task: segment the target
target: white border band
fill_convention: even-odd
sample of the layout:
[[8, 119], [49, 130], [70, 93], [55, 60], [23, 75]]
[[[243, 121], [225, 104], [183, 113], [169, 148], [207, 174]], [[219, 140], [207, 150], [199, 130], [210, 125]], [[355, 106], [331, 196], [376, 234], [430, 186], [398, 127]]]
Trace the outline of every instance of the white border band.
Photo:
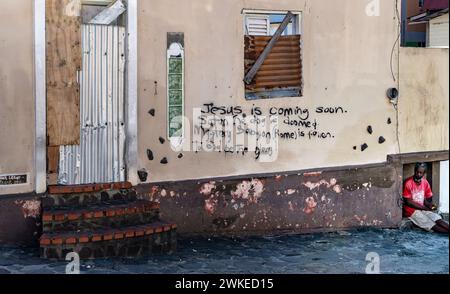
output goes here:
[[138, 174], [137, 176], [138, 166], [138, 119], [137, 106], [138, 102], [137, 95], [138, 85], [137, 78], [138, 72], [137, 67], [138, 41], [138, 29], [137, 25], [138, 9], [138, 0], [127, 0], [127, 30], [128, 36], [127, 45], [127, 71], [126, 104], [127, 114], [126, 127], [126, 152], [127, 174], [128, 181], [135, 185], [139, 183]]
[[46, 61], [45, 28], [45, 0], [34, 0], [34, 72], [35, 100], [35, 148], [34, 148], [35, 188], [36, 193], [44, 193], [46, 190], [46, 121]]

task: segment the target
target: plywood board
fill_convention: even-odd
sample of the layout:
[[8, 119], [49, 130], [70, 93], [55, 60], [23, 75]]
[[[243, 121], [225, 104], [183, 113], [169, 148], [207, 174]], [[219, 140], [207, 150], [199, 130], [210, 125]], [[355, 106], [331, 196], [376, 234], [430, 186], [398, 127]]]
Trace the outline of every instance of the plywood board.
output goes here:
[[60, 148], [58, 147], [48, 147], [47, 150], [47, 169], [49, 174], [59, 173], [58, 172], [59, 161], [60, 153]]
[[81, 32], [80, 1], [76, 0], [46, 0], [46, 57], [47, 79], [47, 124], [48, 146], [73, 145], [78, 145], [80, 140], [80, 130], [79, 85], [77, 79], [77, 74], [81, 67], [82, 56], [81, 47]]

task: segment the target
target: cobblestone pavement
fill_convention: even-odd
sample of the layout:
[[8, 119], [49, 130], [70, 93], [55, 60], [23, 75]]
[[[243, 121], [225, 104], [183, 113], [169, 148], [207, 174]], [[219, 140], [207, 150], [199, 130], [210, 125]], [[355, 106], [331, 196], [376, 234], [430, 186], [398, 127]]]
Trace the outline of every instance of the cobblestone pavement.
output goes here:
[[[244, 273], [261, 274], [297, 274], [310, 273], [317, 274], [340, 273], [364, 273], [367, 265], [366, 257], [369, 252], [376, 252], [380, 257], [380, 273], [449, 273], [449, 240], [448, 236], [414, 230], [370, 230], [304, 235], [291, 235], [243, 238], [219, 238], [205, 239], [199, 238], [179, 240], [178, 251], [174, 254], [166, 256], [157, 256], [136, 260], [117, 259], [81, 262], [81, 270], [82, 274], [141, 274], [172, 273], [177, 274], [210, 273], [235, 274]], [[16, 273], [31, 274], [64, 274], [67, 263], [62, 262], [50, 262], [38, 258], [38, 249], [0, 246], [0, 274]]]

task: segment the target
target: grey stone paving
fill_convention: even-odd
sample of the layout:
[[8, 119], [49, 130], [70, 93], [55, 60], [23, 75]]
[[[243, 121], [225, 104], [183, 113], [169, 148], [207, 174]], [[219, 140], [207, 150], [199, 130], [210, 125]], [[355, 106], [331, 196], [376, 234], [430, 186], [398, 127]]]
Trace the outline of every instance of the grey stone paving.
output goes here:
[[[364, 273], [367, 265], [366, 257], [369, 252], [376, 252], [380, 257], [380, 273], [398, 274], [405, 273], [421, 274], [426, 273], [449, 273], [449, 236], [413, 230], [371, 230], [373, 229], [321, 234], [239, 238], [216, 238], [208, 239], [200, 238], [179, 240], [177, 253], [167, 256], [155, 256], [138, 260], [117, 259], [82, 262], [80, 271], [84, 274], [142, 274], [158, 274], [162, 273], [179, 274], [213, 273], [230, 274], [248, 273], [255, 274], [327, 274]], [[37, 249], [18, 247], [0, 246], [0, 274], [16, 273], [31, 274], [65, 274], [66, 262], [51, 262], [39, 259]]]

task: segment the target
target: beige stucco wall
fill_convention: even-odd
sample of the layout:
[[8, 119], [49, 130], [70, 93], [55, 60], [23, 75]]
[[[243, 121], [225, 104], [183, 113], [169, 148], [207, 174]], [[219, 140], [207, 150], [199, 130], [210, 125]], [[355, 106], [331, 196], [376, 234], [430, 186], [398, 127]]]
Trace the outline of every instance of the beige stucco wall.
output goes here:
[[28, 192], [33, 190], [34, 134], [35, 125], [34, 120], [33, 62], [33, 1], [27, 0], [2, 0], [0, 12], [0, 128], [0, 174], [21, 174], [28, 173], [28, 184], [17, 186], [0, 186], [0, 194]]
[[[366, 16], [366, 6], [370, 1], [352, 0], [329, 1], [325, 0], [286, 0], [282, 1], [262, 0], [205, 0], [201, 1], [156, 0], [152, 1], [139, 1], [139, 17], [138, 22], [139, 42], [138, 46], [139, 144], [139, 168], [147, 168], [150, 182], [287, 171], [330, 166], [339, 166], [383, 162], [388, 154], [396, 153], [396, 131], [395, 110], [386, 98], [386, 90], [396, 85], [392, 76], [390, 65], [391, 51], [398, 33], [393, 1], [381, 1], [380, 16]], [[182, 160], [177, 158], [178, 153], [171, 151], [167, 143], [161, 145], [157, 138], [166, 136], [166, 32], [185, 32], [186, 72], [186, 110], [188, 117], [192, 120], [192, 108], [201, 106], [206, 103], [213, 103], [217, 106], [242, 106], [248, 113], [254, 104], [267, 113], [270, 107], [303, 107], [311, 111], [320, 106], [342, 106], [348, 113], [336, 115], [311, 114], [319, 122], [319, 129], [333, 134], [335, 138], [326, 140], [281, 140], [278, 160], [272, 163], [258, 163], [252, 155], [226, 155], [222, 153], [184, 152]], [[242, 9], [296, 10], [302, 12], [303, 24], [303, 63], [304, 97], [252, 101], [246, 101], [244, 97], [244, 71], [243, 18]], [[152, 161], [148, 161], [146, 149], [152, 150], [156, 158]], [[159, 164], [162, 157], [167, 157], [169, 163], [165, 165]], [[368, 143], [369, 148], [362, 153], [359, 146]], [[375, 132], [371, 136], [366, 130], [370, 124]], [[379, 135], [387, 139], [384, 144], [378, 144]], [[152, 117], [147, 113], [151, 109], [156, 109], [156, 116]], [[394, 53], [393, 66], [396, 73], [397, 58]], [[392, 119], [392, 124], [387, 124], [388, 117]]]
[[415, 48], [401, 48], [400, 55], [400, 68], [401, 72], [400, 87], [399, 112], [399, 126], [401, 153], [432, 151], [449, 150], [449, 138], [448, 134], [449, 124], [449, 49]]

